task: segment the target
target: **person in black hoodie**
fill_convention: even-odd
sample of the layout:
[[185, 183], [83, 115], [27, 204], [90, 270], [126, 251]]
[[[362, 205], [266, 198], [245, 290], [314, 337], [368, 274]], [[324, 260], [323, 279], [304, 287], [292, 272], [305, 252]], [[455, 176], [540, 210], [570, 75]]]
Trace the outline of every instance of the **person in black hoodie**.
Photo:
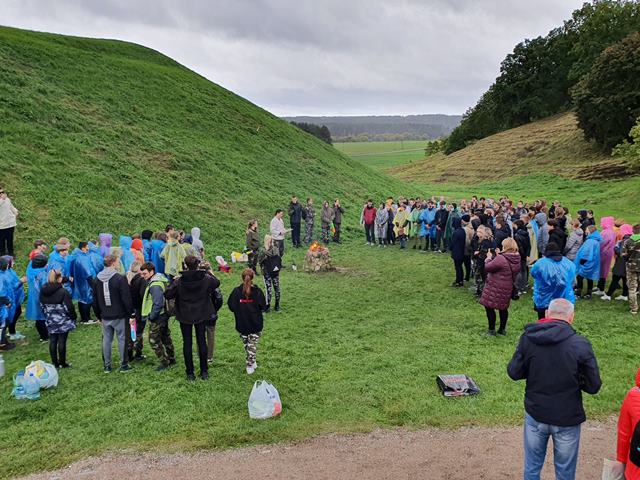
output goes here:
[[344, 208], [341, 205], [339, 199], [336, 199], [333, 206], [334, 214], [334, 220], [333, 222], [335, 230], [333, 236], [333, 242], [337, 243], [341, 243], [340, 238], [341, 230], [342, 216], [345, 212]]
[[292, 231], [291, 235], [293, 246], [298, 249], [301, 245], [300, 240], [300, 234], [301, 224], [302, 220], [306, 218], [306, 211], [303, 209], [296, 196], [293, 196], [289, 205], [288, 212], [290, 219], [290, 223]]
[[76, 328], [76, 321], [77, 315], [72, 300], [71, 295], [63, 286], [63, 281], [62, 272], [55, 270], [51, 270], [48, 275], [48, 282], [41, 289], [39, 298], [49, 336], [49, 349], [52, 362], [57, 369], [62, 368], [69, 368], [72, 366], [67, 362], [66, 353], [66, 346], [68, 334], [70, 331]]
[[556, 219], [552, 219], [547, 222], [549, 226], [549, 243], [554, 242], [559, 248], [560, 252], [564, 251], [567, 241], [567, 235], [565, 231], [558, 225], [558, 221]]
[[253, 374], [257, 366], [256, 360], [257, 344], [261, 336], [263, 328], [263, 313], [267, 306], [264, 294], [261, 289], [253, 284], [254, 272], [248, 268], [241, 273], [242, 284], [234, 289], [230, 295], [227, 303], [230, 310], [234, 313], [237, 330], [244, 345], [246, 353], [246, 371], [249, 375]]
[[511, 231], [509, 227], [502, 216], [496, 217], [495, 236], [495, 243], [497, 248], [502, 249], [502, 244], [504, 240], [511, 237]]
[[120, 359], [120, 372], [128, 372], [133, 369], [128, 363], [126, 348], [126, 325], [133, 312], [133, 307], [129, 285], [125, 277], [117, 272], [116, 267], [120, 260], [116, 255], [107, 255], [104, 260], [104, 269], [97, 275], [96, 280], [93, 284], [93, 308], [97, 318], [102, 320], [103, 343], [102, 348], [105, 373], [111, 373], [112, 347], [113, 337], [117, 336]]
[[221, 282], [208, 271], [199, 268], [201, 261], [196, 256], [187, 256], [184, 261], [187, 269], [168, 286], [165, 292], [165, 299], [175, 300], [175, 315], [179, 322], [183, 339], [183, 352], [187, 378], [190, 382], [195, 380], [192, 348], [193, 336], [192, 330], [195, 330], [201, 380], [209, 379], [207, 359], [206, 325], [217, 313], [215, 308], [216, 292]]
[[531, 243], [527, 227], [521, 219], [514, 222], [515, 231], [514, 238], [517, 244], [520, 257], [520, 271], [516, 279], [515, 285], [519, 295], [526, 293], [528, 286], [529, 277], [528, 258], [531, 252]]
[[589, 341], [576, 333], [572, 326], [574, 318], [574, 306], [569, 300], [555, 299], [549, 305], [545, 318], [526, 326], [515, 352], [507, 368], [508, 376], [514, 380], [526, 379], [524, 440], [525, 460], [525, 478], [538, 478], [544, 463], [549, 435], [554, 439], [554, 461], [557, 478], [575, 478], [581, 425], [586, 419], [582, 401], [582, 392], [596, 394], [601, 386], [598, 364]]
[[466, 233], [462, 226], [462, 220], [456, 217], [452, 219], [452, 227], [454, 230], [452, 235], [450, 248], [451, 250], [451, 254], [454, 264], [456, 277], [452, 287], [463, 287], [463, 266], [465, 259]]
[[445, 237], [445, 232], [448, 219], [449, 215], [449, 211], [446, 206], [446, 202], [444, 200], [440, 201], [438, 210], [436, 212], [435, 219], [435, 223], [437, 228], [436, 237], [436, 250], [442, 253], [446, 252], [448, 246]]

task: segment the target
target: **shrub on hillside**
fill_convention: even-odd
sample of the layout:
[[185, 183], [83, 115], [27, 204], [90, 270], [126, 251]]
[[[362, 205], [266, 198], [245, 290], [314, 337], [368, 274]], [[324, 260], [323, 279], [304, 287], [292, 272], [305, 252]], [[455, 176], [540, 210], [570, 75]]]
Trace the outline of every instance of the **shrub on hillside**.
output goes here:
[[306, 123], [296, 123], [298, 122], [289, 122], [304, 131], [318, 138], [328, 144], [332, 145], [332, 141], [331, 134], [328, 128], [324, 125], [321, 126], [316, 124]]
[[583, 78], [574, 90], [574, 97], [579, 125], [587, 139], [593, 139], [605, 149], [609, 150], [629, 137], [629, 133], [640, 114], [640, 32], [636, 32], [614, 45], [606, 49], [598, 58], [592, 68]]
[[624, 158], [627, 162], [630, 168], [635, 172], [640, 172], [640, 121], [639, 119], [631, 129], [629, 133], [630, 140], [625, 140], [614, 148], [613, 155]]

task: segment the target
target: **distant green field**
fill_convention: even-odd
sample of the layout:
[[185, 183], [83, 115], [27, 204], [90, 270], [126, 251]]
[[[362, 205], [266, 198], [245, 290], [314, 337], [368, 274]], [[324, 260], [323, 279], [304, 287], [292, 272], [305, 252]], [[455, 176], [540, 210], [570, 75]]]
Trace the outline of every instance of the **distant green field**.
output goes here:
[[357, 142], [335, 143], [334, 147], [349, 156], [361, 163], [375, 169], [385, 169], [407, 164], [424, 158], [424, 149], [429, 141], [397, 141], [393, 142]]

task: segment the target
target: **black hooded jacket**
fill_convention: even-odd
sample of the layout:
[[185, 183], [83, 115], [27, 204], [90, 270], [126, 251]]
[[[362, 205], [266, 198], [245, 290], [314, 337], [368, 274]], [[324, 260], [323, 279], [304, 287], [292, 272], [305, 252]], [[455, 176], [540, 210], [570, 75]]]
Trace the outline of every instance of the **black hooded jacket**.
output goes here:
[[189, 324], [197, 324], [205, 321], [209, 322], [217, 315], [216, 310], [214, 305], [218, 302], [216, 298], [216, 290], [220, 285], [220, 281], [214, 276], [202, 270], [182, 271], [181, 276], [174, 280], [165, 291], [165, 298], [170, 299], [175, 299], [175, 311], [176, 317], [180, 323]]
[[544, 319], [536, 323], [527, 325], [514, 354], [507, 368], [508, 376], [514, 380], [526, 379], [525, 400], [525, 411], [539, 422], [559, 426], [575, 426], [585, 421], [586, 417], [582, 403], [582, 391], [591, 394], [597, 393], [601, 386], [601, 382], [598, 365], [590, 343], [587, 339], [577, 334], [570, 324], [561, 320]]

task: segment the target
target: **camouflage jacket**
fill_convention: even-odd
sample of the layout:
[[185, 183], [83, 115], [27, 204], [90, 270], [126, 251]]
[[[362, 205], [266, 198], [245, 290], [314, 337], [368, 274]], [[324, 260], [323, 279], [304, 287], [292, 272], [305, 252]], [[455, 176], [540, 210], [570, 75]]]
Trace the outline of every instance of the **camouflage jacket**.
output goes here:
[[312, 205], [307, 204], [306, 207], [306, 216], [305, 221], [308, 225], [314, 223], [315, 213], [314, 206]]
[[621, 252], [624, 259], [626, 260], [627, 270], [633, 272], [640, 272], [640, 234], [634, 234], [628, 239], [623, 243]]

